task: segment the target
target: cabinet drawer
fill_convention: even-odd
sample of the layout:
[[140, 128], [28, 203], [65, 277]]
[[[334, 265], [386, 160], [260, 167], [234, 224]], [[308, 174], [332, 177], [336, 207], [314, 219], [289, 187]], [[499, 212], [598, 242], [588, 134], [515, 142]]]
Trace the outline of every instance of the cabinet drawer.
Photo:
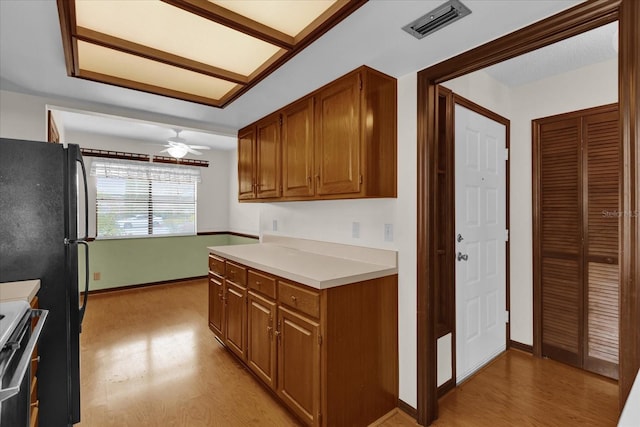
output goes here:
[[275, 278], [255, 271], [249, 270], [248, 275], [248, 287], [261, 293], [275, 300], [276, 294], [276, 282]]
[[231, 281], [237, 285], [242, 287], [246, 287], [246, 274], [247, 268], [229, 261], [226, 261], [226, 278]]
[[278, 281], [278, 301], [283, 304], [287, 305], [313, 317], [318, 318], [320, 314], [320, 297], [318, 292], [306, 289], [283, 281]]
[[210, 255], [209, 258], [209, 270], [214, 273], [220, 276], [224, 276], [225, 272], [225, 263], [224, 259], [219, 258], [212, 255]]

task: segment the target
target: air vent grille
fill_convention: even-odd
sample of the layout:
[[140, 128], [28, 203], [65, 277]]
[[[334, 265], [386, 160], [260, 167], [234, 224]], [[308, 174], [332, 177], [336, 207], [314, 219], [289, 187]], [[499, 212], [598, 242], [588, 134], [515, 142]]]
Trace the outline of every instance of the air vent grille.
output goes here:
[[471, 10], [464, 5], [458, 0], [451, 0], [440, 6], [402, 28], [402, 29], [417, 38], [421, 39], [430, 34], [470, 14]]

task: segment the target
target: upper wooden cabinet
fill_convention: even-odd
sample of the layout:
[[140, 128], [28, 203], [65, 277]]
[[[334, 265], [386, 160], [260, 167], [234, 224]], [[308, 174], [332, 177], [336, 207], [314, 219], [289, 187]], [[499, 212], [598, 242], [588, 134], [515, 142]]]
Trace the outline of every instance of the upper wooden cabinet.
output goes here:
[[314, 170], [314, 137], [313, 133], [314, 97], [309, 97], [301, 100], [282, 110], [282, 150], [283, 166], [282, 170], [283, 178], [283, 196], [287, 198], [296, 197], [312, 197], [314, 193], [314, 184], [313, 180]]
[[259, 121], [256, 125], [256, 194], [257, 198], [272, 198], [279, 197], [281, 194], [281, 117], [279, 113], [275, 113]]
[[239, 189], [238, 196], [239, 200], [250, 199], [255, 198], [255, 125], [241, 130], [238, 136], [238, 181]]
[[[363, 66], [241, 130], [238, 137], [239, 200], [291, 201], [296, 200], [382, 197], [397, 197], [397, 87], [395, 79], [365, 66]], [[249, 169], [253, 171], [251, 181], [247, 178]], [[246, 163], [251, 157], [253, 162], [250, 168]], [[250, 155], [250, 144], [255, 154]], [[247, 191], [252, 184], [252, 191]]]

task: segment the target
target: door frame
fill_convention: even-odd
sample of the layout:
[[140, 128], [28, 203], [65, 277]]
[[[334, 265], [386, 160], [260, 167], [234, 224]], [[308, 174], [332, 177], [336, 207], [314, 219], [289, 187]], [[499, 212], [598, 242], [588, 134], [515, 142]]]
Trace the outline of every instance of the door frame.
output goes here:
[[417, 416], [419, 424], [428, 425], [436, 419], [438, 414], [437, 387], [437, 335], [435, 318], [436, 307], [434, 275], [437, 264], [437, 256], [434, 244], [438, 228], [435, 220], [440, 202], [432, 198], [436, 191], [437, 160], [434, 155], [438, 137], [436, 116], [438, 95], [437, 85], [446, 81], [529, 52], [617, 20], [619, 24], [619, 41], [618, 82], [622, 147], [621, 166], [621, 210], [630, 214], [620, 217], [620, 371], [619, 390], [620, 408], [624, 405], [640, 363], [640, 338], [635, 329], [640, 320], [640, 292], [636, 292], [636, 283], [640, 283], [640, 208], [640, 143], [640, 75], [640, 54], [634, 46], [640, 46], [640, 2], [633, 0], [590, 0], [502, 37], [420, 71], [417, 76], [417, 147], [418, 163], [417, 190]]
[[[448, 153], [453, 155], [450, 164], [454, 165], [452, 169], [453, 185], [452, 209], [449, 210], [450, 214], [449, 219], [454, 225], [455, 231], [455, 208], [455, 181], [456, 173], [455, 164], [455, 106], [459, 105], [482, 116], [499, 123], [505, 126], [505, 147], [510, 154], [510, 120], [470, 100], [452, 92], [453, 97], [451, 117], [453, 118], [451, 125], [451, 130], [453, 134], [452, 142], [454, 146]], [[505, 244], [505, 310], [510, 312], [510, 235]], [[507, 157], [505, 168], [505, 226], [506, 230], [510, 230], [510, 159]], [[457, 321], [456, 319], [452, 333], [452, 365], [453, 363], [452, 376], [453, 384], [451, 388], [457, 387], [457, 362], [455, 358], [457, 357]], [[454, 318], [457, 319], [457, 312], [458, 308], [455, 297], [457, 288], [457, 279], [455, 273], [455, 261], [452, 261], [454, 265], [453, 283], [454, 291], [453, 308]], [[505, 322], [505, 349], [508, 350], [511, 342], [510, 337], [510, 322]], [[471, 378], [472, 374], [463, 381], [466, 381]]]

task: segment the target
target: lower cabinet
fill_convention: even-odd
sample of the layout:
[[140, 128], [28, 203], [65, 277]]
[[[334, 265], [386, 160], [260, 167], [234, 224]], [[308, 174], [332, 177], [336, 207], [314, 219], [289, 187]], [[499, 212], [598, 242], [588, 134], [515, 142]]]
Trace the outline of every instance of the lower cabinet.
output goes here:
[[276, 373], [276, 340], [274, 334], [275, 330], [274, 326], [276, 321], [276, 303], [250, 290], [248, 294], [247, 333], [248, 338], [247, 347], [247, 364], [252, 371], [270, 388], [275, 390], [276, 382], [275, 371]]
[[230, 350], [243, 360], [246, 360], [246, 335], [247, 313], [247, 302], [246, 289], [236, 285], [229, 280], [225, 280], [225, 320], [224, 324], [225, 330], [225, 343]]
[[304, 317], [282, 306], [278, 310], [278, 379], [277, 392], [279, 397], [303, 420], [310, 425], [320, 425], [320, 361], [321, 339], [319, 323]]
[[224, 338], [222, 324], [224, 315], [223, 282], [224, 279], [214, 274], [210, 273], [209, 276], [209, 328], [224, 341]]
[[209, 274], [209, 327], [235, 356], [242, 361], [269, 390], [305, 424], [314, 427], [367, 426], [398, 406], [397, 274], [390, 276], [319, 290], [225, 260], [227, 266]]

